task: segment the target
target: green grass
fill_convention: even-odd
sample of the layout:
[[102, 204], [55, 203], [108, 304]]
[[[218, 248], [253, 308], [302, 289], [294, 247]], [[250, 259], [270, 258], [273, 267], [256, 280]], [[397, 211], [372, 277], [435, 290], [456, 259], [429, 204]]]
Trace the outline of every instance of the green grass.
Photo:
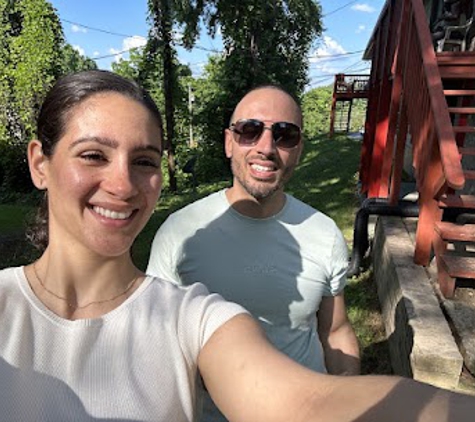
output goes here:
[[[332, 139], [322, 136], [317, 138], [307, 140], [301, 162], [288, 186], [287, 191], [333, 218], [341, 229], [350, 247], [352, 242], [354, 218], [358, 205], [356, 193], [356, 186], [361, 144], [344, 136], [336, 136]], [[388, 350], [385, 337], [375, 285], [372, 281], [372, 273], [368, 263], [367, 268], [361, 275], [350, 280], [345, 292], [349, 317], [356, 331], [362, 351], [362, 373], [391, 374]], [[229, 185], [229, 180], [224, 182], [201, 185], [195, 191], [191, 189], [183, 190], [176, 194], [164, 193], [153, 216], [137, 239], [132, 249], [132, 255], [137, 266], [142, 269], [146, 267], [151, 243], [156, 230], [169, 214], [193, 201]], [[16, 232], [24, 228], [24, 220], [30, 209], [23, 207], [0, 205], [0, 234]], [[17, 265], [28, 262], [28, 256], [21, 257], [15, 256], [14, 261], [9, 262], [3, 259], [0, 266]]]
[[344, 136], [335, 136], [332, 140], [323, 135], [317, 138], [306, 141], [304, 152], [300, 164], [286, 189], [291, 194], [333, 218], [349, 242], [352, 240], [353, 224], [355, 209], [357, 207], [356, 186], [361, 144]]
[[26, 206], [3, 204], [0, 207], [0, 233], [3, 235], [9, 235], [18, 233], [23, 231], [25, 227], [25, 222], [27, 218], [31, 212], [31, 207]]

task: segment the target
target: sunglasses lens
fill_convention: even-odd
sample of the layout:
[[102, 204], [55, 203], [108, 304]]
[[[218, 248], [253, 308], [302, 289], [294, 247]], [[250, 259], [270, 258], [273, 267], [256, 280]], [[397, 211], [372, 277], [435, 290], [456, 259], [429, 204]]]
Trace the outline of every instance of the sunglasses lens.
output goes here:
[[234, 126], [234, 131], [239, 135], [238, 140], [239, 144], [246, 145], [251, 145], [255, 143], [261, 135], [264, 127], [264, 123], [256, 120], [249, 119], [236, 122]]
[[[232, 129], [237, 135], [236, 140], [240, 145], [249, 146], [256, 144], [264, 131], [265, 125], [262, 121], [254, 119], [246, 119], [244, 120], [240, 120], [232, 125]], [[293, 148], [297, 146], [301, 139], [301, 131], [300, 127], [292, 123], [286, 122], [278, 122], [271, 125], [271, 127], [274, 141], [276, 146], [282, 148]]]
[[283, 148], [292, 148], [296, 147], [299, 143], [301, 138], [301, 132], [300, 128], [296, 125], [292, 123], [284, 122], [277, 122], [272, 125], [273, 136], [277, 146]]

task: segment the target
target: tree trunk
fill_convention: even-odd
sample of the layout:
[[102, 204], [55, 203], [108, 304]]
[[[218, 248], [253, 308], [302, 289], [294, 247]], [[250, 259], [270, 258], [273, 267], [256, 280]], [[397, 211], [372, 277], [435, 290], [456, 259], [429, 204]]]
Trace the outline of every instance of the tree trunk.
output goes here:
[[167, 156], [168, 168], [170, 191], [176, 192], [177, 186], [175, 171], [174, 140], [174, 104], [173, 100], [174, 78], [174, 72], [172, 40], [172, 21], [169, 0], [155, 0], [155, 5], [154, 18], [158, 21], [155, 26], [158, 30], [158, 35], [160, 39], [158, 44], [163, 56], [163, 71], [164, 85], [165, 107], [166, 134], [164, 142], [164, 146], [167, 151]]

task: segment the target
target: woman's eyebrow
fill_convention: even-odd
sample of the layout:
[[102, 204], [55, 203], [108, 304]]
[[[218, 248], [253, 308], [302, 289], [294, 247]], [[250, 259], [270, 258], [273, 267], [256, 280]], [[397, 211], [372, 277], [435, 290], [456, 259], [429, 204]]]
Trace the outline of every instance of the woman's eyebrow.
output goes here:
[[[117, 149], [120, 143], [115, 140], [110, 138], [93, 136], [94, 137], [83, 137], [78, 139], [74, 141], [70, 144], [69, 149], [72, 149], [78, 145], [83, 143], [90, 142], [97, 143], [104, 146]], [[154, 145], [145, 145], [141, 146], [139, 145], [133, 149], [134, 152], [147, 151], [151, 151], [155, 152], [160, 155], [162, 155], [162, 150]]]
[[69, 149], [72, 149], [78, 145], [84, 143], [89, 142], [93, 142], [101, 144], [101, 145], [113, 148], [117, 148], [119, 144], [118, 142], [110, 138], [93, 136], [94, 137], [83, 137], [78, 139], [74, 141], [70, 144]]
[[134, 152], [147, 151], [151, 151], [155, 152], [159, 155], [161, 156], [162, 154], [162, 150], [159, 148], [155, 146], [151, 145], [148, 145], [144, 146], [139, 146], [133, 149]]

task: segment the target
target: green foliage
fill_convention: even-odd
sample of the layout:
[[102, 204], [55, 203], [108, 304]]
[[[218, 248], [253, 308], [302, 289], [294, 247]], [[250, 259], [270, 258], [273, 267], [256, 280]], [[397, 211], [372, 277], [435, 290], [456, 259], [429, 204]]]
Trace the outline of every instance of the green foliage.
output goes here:
[[7, 67], [7, 74], [10, 81], [11, 94], [10, 100], [17, 113], [23, 136], [27, 139], [31, 138], [34, 132], [34, 126], [35, 118], [43, 97], [54, 81], [61, 73], [61, 50], [64, 40], [61, 26], [59, 20], [50, 3], [44, 0], [20, 0], [13, 3], [13, 12], [18, 19], [21, 28], [18, 33], [10, 37], [9, 43], [9, 61]]
[[310, 137], [314, 137], [329, 131], [330, 125], [330, 117], [333, 87], [331, 86], [314, 88], [304, 94], [301, 101], [304, 118], [304, 131], [306, 136]]
[[28, 174], [25, 156], [26, 143], [35, 136], [35, 122], [40, 105], [45, 94], [62, 71], [62, 49], [64, 41], [60, 23], [51, 4], [45, 0], [0, 0], [0, 63], [1, 69], [0, 78], [0, 197], [4, 200], [12, 200], [31, 190], [32, 186]]
[[97, 65], [93, 60], [82, 55], [69, 44], [66, 44], [62, 50], [62, 74], [67, 74], [80, 71], [97, 69]]
[[25, 199], [25, 195], [31, 194], [34, 189], [30, 176], [26, 156], [26, 149], [23, 144], [5, 143], [0, 143], [0, 202], [5, 203], [13, 203], [21, 201]]
[[229, 176], [229, 166], [224, 154], [224, 130], [228, 125], [234, 108], [239, 98], [235, 93], [230, 93], [222, 89], [225, 69], [223, 57], [215, 56], [210, 58], [205, 70], [203, 78], [195, 81], [193, 86], [195, 98], [193, 123], [196, 128], [194, 132], [197, 143], [197, 178], [200, 183], [224, 178]]
[[[228, 75], [235, 79], [240, 79], [238, 83], [227, 81], [232, 86], [246, 90], [263, 83], [278, 83], [294, 94], [300, 94], [307, 81], [307, 54], [314, 40], [321, 32], [321, 7], [317, 1], [307, 0], [270, 2], [266, 0], [244, 0], [237, 2], [226, 0], [215, 0], [206, 3], [204, 16], [210, 32], [214, 33], [219, 25], [227, 55], [225, 62], [228, 69]], [[228, 88], [227, 92], [234, 92]]]
[[353, 102], [350, 125], [350, 131], [353, 132], [359, 131], [360, 129], [364, 128], [364, 123], [366, 119], [367, 103], [367, 99], [355, 99]]
[[[192, 82], [195, 101], [193, 105], [193, 132], [198, 145], [195, 153], [198, 157], [196, 165], [197, 178], [200, 183], [229, 176], [229, 165], [223, 153], [223, 129], [227, 127], [233, 110], [239, 99], [250, 89], [255, 86], [269, 83], [281, 85], [294, 95], [299, 95], [307, 81], [307, 54], [314, 40], [321, 32], [321, 8], [317, 1], [309, 0], [270, 2], [266, 0], [245, 0], [238, 2], [227, 0], [213, 0], [206, 2], [173, 2], [175, 17], [184, 27], [185, 38], [183, 41], [186, 46], [192, 46], [197, 34], [197, 23], [202, 16], [210, 34], [214, 35], [219, 26], [223, 39], [226, 55], [210, 57], [203, 78]], [[178, 161], [182, 161], [181, 157], [177, 156]]]
[[31, 210], [31, 206], [19, 205], [10, 205], [0, 204], [0, 235], [8, 235], [14, 233], [19, 233], [24, 231], [26, 227], [26, 221], [30, 218]]

